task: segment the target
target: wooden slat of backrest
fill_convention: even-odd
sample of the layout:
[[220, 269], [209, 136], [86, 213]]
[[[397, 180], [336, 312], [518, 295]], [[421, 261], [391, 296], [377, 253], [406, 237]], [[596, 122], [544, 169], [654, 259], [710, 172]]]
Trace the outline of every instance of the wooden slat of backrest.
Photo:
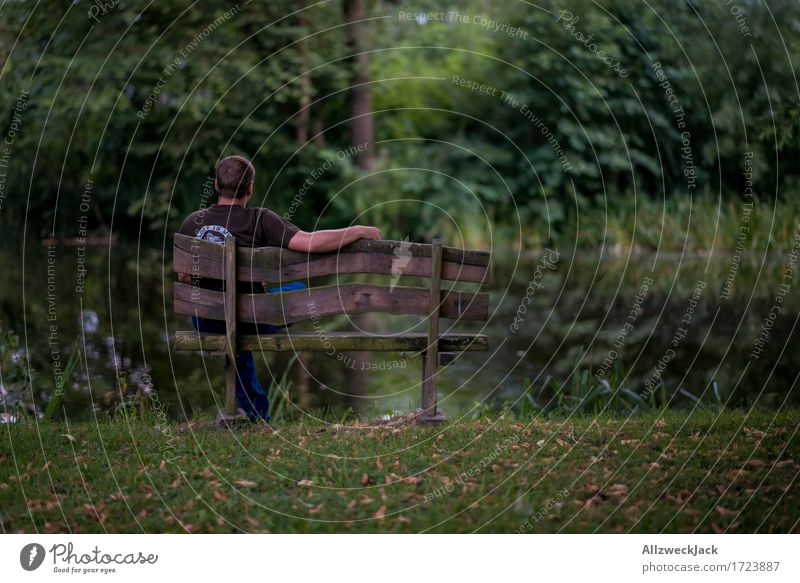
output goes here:
[[[352, 283], [313, 288], [277, 294], [239, 294], [237, 301], [238, 321], [280, 324], [339, 314], [355, 314], [373, 312], [396, 314], [413, 314], [427, 316], [430, 310], [430, 290], [424, 288], [394, 287]], [[224, 318], [223, 293], [215, 291], [197, 288], [187, 284], [175, 283], [174, 306], [176, 313], [220, 320]], [[469, 321], [483, 321], [488, 319], [489, 294], [474, 294], [470, 292], [443, 291], [440, 317]]]
[[[319, 276], [360, 273], [430, 277], [431, 269], [431, 245], [393, 241], [360, 240], [335, 252], [320, 254], [308, 254], [295, 252], [280, 248], [238, 248], [238, 281], [259, 282], [282, 282]], [[180, 273], [186, 273], [196, 277], [222, 279], [222, 246], [183, 235], [176, 234], [174, 238], [173, 257], [173, 271]], [[488, 281], [490, 253], [486, 252], [443, 247], [442, 278], [449, 281], [479, 282]]]

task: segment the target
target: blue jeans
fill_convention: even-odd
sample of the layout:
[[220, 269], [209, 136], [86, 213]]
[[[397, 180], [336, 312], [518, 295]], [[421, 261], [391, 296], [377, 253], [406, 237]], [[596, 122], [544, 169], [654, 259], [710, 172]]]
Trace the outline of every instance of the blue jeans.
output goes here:
[[[236, 376], [236, 399], [239, 407], [245, 411], [249, 418], [253, 421], [259, 419], [269, 420], [269, 400], [266, 392], [257, 378], [252, 351], [238, 351], [235, 358]], [[224, 321], [192, 317], [193, 326], [198, 332], [222, 334], [226, 334], [226, 326]], [[237, 333], [246, 335], [267, 334], [272, 334], [286, 327], [267, 324], [237, 323]], [[268, 289], [266, 293], [276, 293], [306, 289], [305, 285], [300, 282], [292, 282], [281, 286]], [[226, 369], [229, 364], [226, 358]]]

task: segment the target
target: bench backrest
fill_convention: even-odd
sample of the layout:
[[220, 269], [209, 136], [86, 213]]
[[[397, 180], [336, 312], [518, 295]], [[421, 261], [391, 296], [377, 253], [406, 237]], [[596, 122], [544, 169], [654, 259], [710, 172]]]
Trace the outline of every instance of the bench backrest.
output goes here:
[[[176, 313], [229, 321], [233, 312], [241, 322], [281, 324], [340, 314], [379, 312], [394, 314], [416, 314], [437, 319], [441, 317], [460, 320], [483, 321], [488, 318], [489, 294], [458, 291], [441, 290], [441, 281], [482, 283], [488, 281], [490, 256], [489, 252], [443, 247], [441, 243], [423, 244], [395, 241], [361, 240], [332, 253], [306, 254], [279, 248], [260, 248], [236, 247], [235, 239], [230, 236], [222, 246], [177, 233], [174, 237], [173, 266], [174, 272], [225, 281], [227, 290], [236, 290], [236, 282], [265, 282], [276, 285], [312, 277], [349, 274], [374, 274], [392, 277], [391, 286], [362, 283], [340, 283], [278, 294], [230, 294], [181, 283], [175, 283], [174, 304]], [[431, 288], [395, 286], [401, 275], [430, 278]]]

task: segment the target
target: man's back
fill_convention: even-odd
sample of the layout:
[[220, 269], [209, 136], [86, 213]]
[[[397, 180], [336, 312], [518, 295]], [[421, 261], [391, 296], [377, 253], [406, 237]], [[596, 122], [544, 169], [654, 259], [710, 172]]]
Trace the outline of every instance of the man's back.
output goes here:
[[179, 233], [215, 243], [222, 244], [226, 236], [235, 236], [238, 246], [254, 247], [277, 246], [288, 248], [289, 241], [300, 229], [267, 208], [251, 208], [239, 205], [214, 204], [207, 208], [196, 211], [190, 214], [183, 223]]

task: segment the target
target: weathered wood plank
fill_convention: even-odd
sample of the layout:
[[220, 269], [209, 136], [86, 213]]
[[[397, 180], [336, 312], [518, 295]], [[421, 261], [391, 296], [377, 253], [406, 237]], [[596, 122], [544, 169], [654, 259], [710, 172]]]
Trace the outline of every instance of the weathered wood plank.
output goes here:
[[435, 417], [437, 413], [436, 378], [439, 363], [438, 358], [439, 351], [438, 346], [440, 310], [442, 301], [441, 286], [442, 252], [442, 241], [436, 238], [433, 242], [433, 250], [431, 268], [431, 287], [429, 295], [428, 338], [428, 348], [424, 357], [422, 371], [422, 417]]
[[[400, 274], [417, 277], [429, 277], [431, 266], [431, 245], [394, 241], [376, 241], [360, 240], [335, 252], [320, 254], [305, 254], [278, 248], [238, 248], [238, 281], [275, 282], [339, 274], [369, 273], [384, 275]], [[176, 234], [174, 238], [173, 257], [173, 270], [178, 273], [186, 273], [193, 276], [223, 279], [222, 266], [222, 246], [183, 235]], [[442, 278], [449, 281], [480, 282], [488, 280], [490, 254], [486, 252], [443, 247]]]
[[[238, 320], [244, 322], [255, 322], [267, 324], [282, 324], [301, 321], [339, 314], [356, 314], [374, 312], [397, 314], [413, 314], [427, 316], [430, 312], [430, 290], [422, 288], [380, 286], [369, 284], [348, 283], [338, 285], [324, 286], [277, 294], [239, 294], [237, 301]], [[174, 283], [174, 308], [176, 313], [220, 320], [225, 318], [222, 292], [197, 288], [187, 284]], [[442, 291], [440, 317], [469, 321], [485, 321], [488, 317], [489, 297], [486, 293], [478, 294], [456, 291]]]
[[238, 372], [235, 365], [236, 359], [235, 354], [237, 350], [236, 343], [237, 305], [236, 282], [237, 243], [235, 237], [229, 235], [225, 239], [223, 268], [225, 285], [224, 302], [227, 340], [226, 344], [227, 350], [226, 385], [225, 412], [226, 416], [236, 416], [236, 381]]
[[[297, 333], [288, 332], [271, 335], [246, 335], [238, 337], [238, 346], [240, 350], [261, 351], [329, 351], [333, 349], [343, 351], [407, 352], [414, 353], [424, 351], [428, 348], [428, 333], [415, 333], [396, 335], [374, 335], [346, 332], [330, 332], [326, 333], [308, 332]], [[193, 331], [179, 331], [175, 334], [174, 351], [225, 351], [227, 343], [225, 334], [203, 334]], [[453, 334], [447, 334], [439, 336], [438, 347], [441, 352], [488, 351], [488, 340], [485, 335]]]

